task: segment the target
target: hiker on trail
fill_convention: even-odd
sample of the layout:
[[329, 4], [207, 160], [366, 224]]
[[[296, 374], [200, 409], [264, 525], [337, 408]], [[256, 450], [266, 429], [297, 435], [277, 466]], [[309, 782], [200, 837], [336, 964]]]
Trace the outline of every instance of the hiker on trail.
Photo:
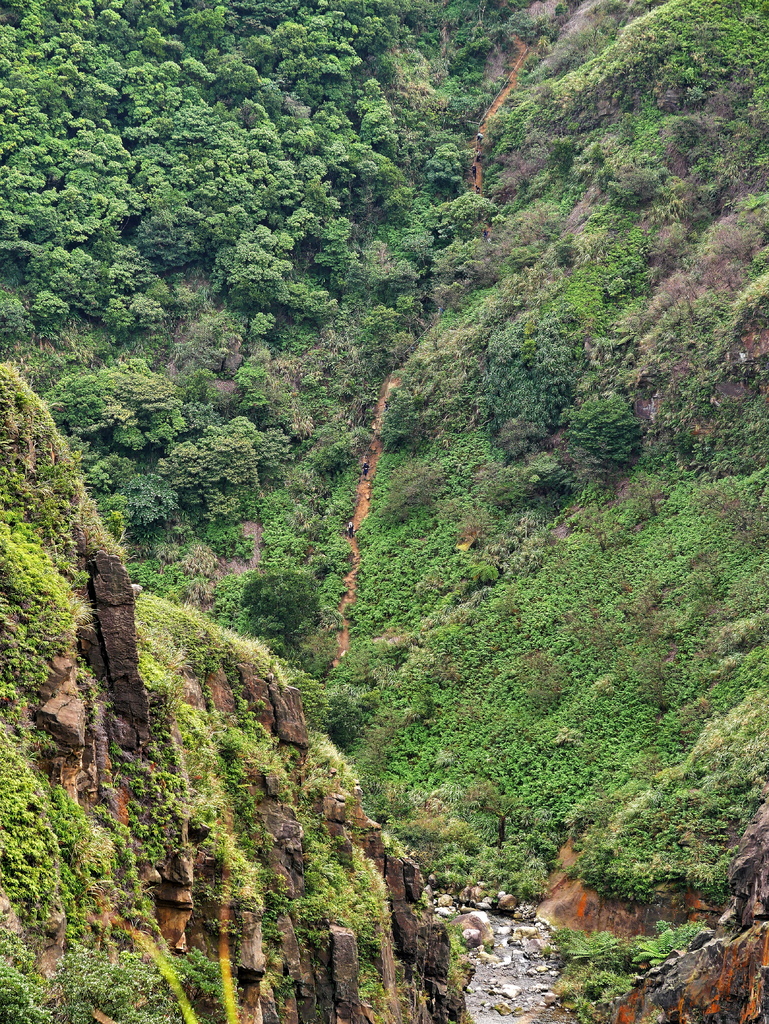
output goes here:
[[475, 191], [478, 195], [479, 194], [481, 193], [481, 189], [479, 185], [476, 185], [475, 187]]
[[355, 532], [354, 528], [354, 524], [352, 520], [350, 520], [347, 527], [346, 533], [349, 538], [353, 538]]
[[488, 242], [489, 240], [489, 230], [485, 228], [483, 230], [483, 239]]
[[480, 144], [481, 144], [484, 138], [484, 137], [483, 133], [479, 131], [477, 134], [476, 139], [479, 145]]
[[477, 175], [477, 165], [474, 163], [472, 166], [472, 176], [474, 180], [476, 179]]
[[362, 474], [364, 478], [367, 478], [370, 466], [368, 461], [363, 462], [362, 470]]

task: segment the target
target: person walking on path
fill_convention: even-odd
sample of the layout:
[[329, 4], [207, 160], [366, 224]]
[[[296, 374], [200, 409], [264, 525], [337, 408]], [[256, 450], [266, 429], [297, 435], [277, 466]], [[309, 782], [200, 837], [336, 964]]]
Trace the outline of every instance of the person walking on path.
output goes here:
[[362, 474], [364, 479], [367, 478], [370, 466], [368, 461], [364, 461], [362, 468]]
[[352, 520], [350, 520], [347, 527], [346, 532], [347, 536], [352, 539], [354, 536], [355, 532], [354, 528], [354, 524]]

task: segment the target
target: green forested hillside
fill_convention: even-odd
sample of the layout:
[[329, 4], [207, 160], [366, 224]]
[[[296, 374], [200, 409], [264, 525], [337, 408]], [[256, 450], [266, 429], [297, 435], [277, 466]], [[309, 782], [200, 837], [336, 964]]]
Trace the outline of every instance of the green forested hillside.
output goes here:
[[[314, 6], [155, 4], [3, 8], [1, 351], [39, 389], [76, 452], [106, 524], [130, 548], [132, 577], [154, 596], [195, 605], [224, 625], [267, 640], [291, 661], [317, 723], [351, 754], [366, 783], [371, 807], [448, 885], [482, 877], [527, 897], [537, 895], [567, 836], [584, 852], [576, 871], [603, 893], [648, 901], [658, 886], [691, 887], [722, 901], [729, 850], [755, 806], [766, 770], [767, 508], [769, 305], [769, 76], [766, 3], [717, 0], [546, 5], [319, 2]], [[362, 560], [348, 655], [332, 670], [349, 551], [343, 536], [380, 386], [393, 373], [371, 514], [359, 532]], [[517, 39], [530, 47], [515, 90], [489, 123], [482, 145], [483, 195], [472, 189], [470, 139], [518, 53]]]
[[[372, 806], [456, 883], [473, 874], [535, 893], [567, 834], [583, 851], [578, 873], [605, 894], [650, 900], [658, 886], [694, 887], [716, 902], [725, 899], [728, 851], [757, 804], [766, 769], [761, 708], [765, 707], [764, 562], [767, 516], [763, 470], [766, 460], [767, 216], [764, 8], [664, 4], [616, 32], [628, 9], [601, 4], [529, 59], [521, 85], [490, 125], [491, 153], [483, 174], [487, 194], [499, 205], [489, 237], [450, 243], [436, 269], [435, 294], [447, 310], [402, 370], [382, 431], [390, 453], [379, 466], [376, 511], [362, 529], [363, 559], [351, 654], [333, 678], [330, 723], [337, 740], [351, 746], [376, 797]], [[500, 820], [505, 820], [506, 841], [493, 853]]]
[[[2, 17], [4, 109], [0, 203], [3, 207], [0, 354], [22, 367], [80, 453], [89, 485], [117, 536], [125, 527], [142, 562], [141, 581], [168, 595], [212, 605], [215, 561], [252, 558], [254, 530], [242, 532], [241, 522], [261, 522], [270, 561], [308, 564], [322, 588], [327, 620], [338, 600], [345, 550], [324, 518], [330, 506], [345, 516], [350, 500], [349, 470], [367, 442], [368, 413], [384, 376], [432, 319], [431, 273], [436, 257], [456, 233], [471, 230], [493, 207], [464, 194], [464, 137], [502, 79], [511, 32], [536, 25], [529, 16], [498, 4], [470, 23], [461, 3], [445, 9], [430, 3], [287, 6], [122, 3], [115, 6], [49, 4], [5, 7]], [[234, 600], [223, 586], [221, 599], [228, 616]]]

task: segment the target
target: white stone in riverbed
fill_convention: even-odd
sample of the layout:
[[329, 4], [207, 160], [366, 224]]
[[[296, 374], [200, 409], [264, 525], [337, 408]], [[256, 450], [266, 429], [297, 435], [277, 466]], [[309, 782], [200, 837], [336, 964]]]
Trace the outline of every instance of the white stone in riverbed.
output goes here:
[[522, 994], [522, 989], [514, 985], [509, 984], [501, 986], [500, 991], [502, 995], [511, 1000], [516, 1000]]

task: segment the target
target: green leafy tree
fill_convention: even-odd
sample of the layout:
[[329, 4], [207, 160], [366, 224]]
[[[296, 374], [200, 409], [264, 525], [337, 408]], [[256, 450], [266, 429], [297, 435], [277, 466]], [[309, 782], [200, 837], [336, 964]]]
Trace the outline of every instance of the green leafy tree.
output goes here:
[[260, 637], [280, 641], [285, 648], [292, 648], [317, 625], [320, 609], [317, 581], [308, 570], [278, 567], [256, 572], [250, 577], [243, 590], [243, 605], [248, 626], [252, 633]]
[[36, 991], [35, 986], [17, 970], [0, 957], [0, 1024], [52, 1024], [53, 1019], [50, 1012], [39, 1005], [40, 993]]
[[529, 424], [528, 431], [538, 432], [551, 430], [558, 424], [562, 410], [571, 402], [578, 361], [570, 338], [571, 318], [565, 309], [553, 309], [537, 320], [523, 318], [493, 334], [488, 346], [486, 387], [493, 428], [499, 429], [510, 420], [519, 420]]
[[260, 433], [246, 417], [237, 417], [224, 426], [207, 428], [199, 440], [186, 442], [175, 447], [159, 466], [159, 470], [178, 494], [181, 505], [195, 515], [208, 519], [234, 517], [240, 513], [259, 485], [259, 451]]
[[129, 524], [133, 531], [139, 534], [143, 534], [164, 524], [178, 509], [177, 495], [163, 478], [153, 473], [134, 476], [125, 489], [126, 501], [126, 510]]
[[609, 467], [625, 464], [637, 451], [641, 442], [640, 425], [627, 401], [617, 394], [607, 398], [589, 399], [570, 415], [568, 435], [570, 450], [576, 453], [581, 452]]
[[463, 160], [456, 145], [452, 143], [444, 143], [436, 148], [435, 152], [427, 161], [425, 165], [425, 177], [431, 190], [437, 195], [444, 197], [454, 196], [462, 186], [464, 165]]
[[394, 470], [390, 478], [389, 486], [381, 513], [387, 518], [397, 521], [403, 522], [415, 511], [420, 508], [428, 507], [436, 501], [442, 491], [445, 481], [445, 474], [440, 466], [415, 461], [411, 461]]

